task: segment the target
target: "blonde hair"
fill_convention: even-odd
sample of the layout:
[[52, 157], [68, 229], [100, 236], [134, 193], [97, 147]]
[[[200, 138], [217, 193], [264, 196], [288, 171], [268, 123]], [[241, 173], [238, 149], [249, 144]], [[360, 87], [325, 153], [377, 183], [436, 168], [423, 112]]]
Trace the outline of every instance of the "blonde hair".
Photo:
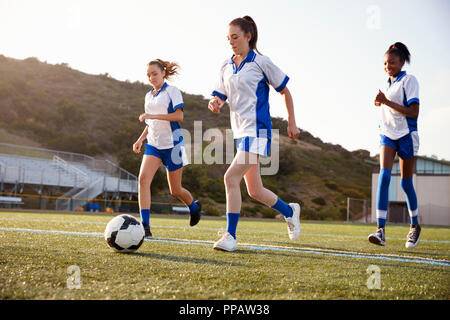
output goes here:
[[164, 79], [169, 79], [178, 74], [179, 66], [176, 62], [172, 62], [166, 61], [160, 59], [156, 59], [151, 61], [147, 64], [147, 67], [151, 65], [157, 65], [162, 70], [160, 71], [165, 71], [165, 74]]

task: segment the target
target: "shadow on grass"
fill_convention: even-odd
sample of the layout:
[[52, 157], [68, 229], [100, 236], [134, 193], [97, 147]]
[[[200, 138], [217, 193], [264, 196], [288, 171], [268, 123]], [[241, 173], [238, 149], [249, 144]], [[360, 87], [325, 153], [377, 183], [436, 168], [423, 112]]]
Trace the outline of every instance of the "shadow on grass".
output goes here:
[[218, 266], [223, 265], [237, 267], [249, 267], [248, 265], [237, 263], [227, 261], [223, 261], [200, 258], [188, 257], [170, 255], [155, 253], [133, 253], [134, 255], [153, 259], [158, 259], [171, 261], [191, 263], [216, 265]]
[[263, 249], [265, 250], [251, 248], [245, 249], [239, 248], [241, 249], [237, 249], [234, 253], [243, 254], [251, 254], [264, 255], [268, 255], [280, 257], [294, 258], [296, 259], [300, 258], [311, 259], [315, 259], [319, 260], [324, 258], [320, 256], [299, 256], [298, 254], [290, 252], [286, 252], [269, 249]]
[[306, 248], [309, 249], [331, 250], [342, 251], [346, 251], [350, 252], [355, 250], [344, 249], [339, 247], [335, 247], [320, 245], [313, 244], [309, 243], [307, 244], [299, 242], [290, 242], [276, 241], [272, 241], [271, 240], [270, 245], [284, 247], [288, 247], [291, 249], [305, 250]]

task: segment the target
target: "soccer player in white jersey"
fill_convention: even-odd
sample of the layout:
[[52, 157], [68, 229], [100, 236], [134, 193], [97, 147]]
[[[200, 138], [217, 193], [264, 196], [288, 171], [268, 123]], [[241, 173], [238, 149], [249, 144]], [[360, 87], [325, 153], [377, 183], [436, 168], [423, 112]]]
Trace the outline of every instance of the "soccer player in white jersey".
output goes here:
[[195, 201], [189, 191], [182, 187], [181, 183], [183, 166], [188, 164], [186, 153], [181, 132], [180, 123], [183, 119], [183, 109], [184, 105], [181, 93], [176, 87], [169, 85], [164, 81], [177, 74], [178, 64], [156, 59], [147, 64], [147, 75], [150, 83], [154, 88], [145, 95], [145, 112], [138, 117], [141, 122], [145, 121], [146, 126], [139, 138], [133, 145], [134, 153], [140, 153], [143, 142], [146, 138], [145, 150], [139, 173], [139, 201], [140, 213], [145, 232], [145, 237], [152, 237], [149, 220], [150, 216], [151, 196], [150, 187], [155, 174], [160, 165], [163, 164], [167, 172], [167, 177], [171, 195], [176, 197], [190, 208], [190, 226], [196, 225], [200, 219], [201, 205], [199, 201]]
[[291, 240], [297, 240], [300, 235], [300, 205], [296, 203], [287, 204], [277, 197], [274, 193], [263, 186], [260, 173], [259, 156], [269, 156], [271, 141], [271, 119], [269, 111], [269, 84], [283, 95], [288, 114], [288, 134], [291, 139], [296, 139], [300, 133], [296, 125], [292, 97], [286, 85], [289, 79], [269, 58], [260, 54], [256, 49], [257, 37], [257, 26], [251, 17], [247, 16], [232, 20], [229, 25], [228, 41], [234, 54], [231, 59], [227, 59], [222, 66], [217, 84], [212, 94], [213, 98], [209, 101], [208, 108], [215, 113], [219, 113], [226, 100], [230, 108], [230, 118], [233, 134], [237, 147], [237, 152], [224, 177], [226, 189], [227, 214], [227, 230], [219, 241], [214, 244], [213, 248], [226, 251], [233, 251], [237, 248], [236, 230], [241, 208], [240, 181], [244, 178], [249, 195], [254, 199], [277, 210], [284, 216], [288, 226], [288, 233]]
[[375, 99], [375, 106], [380, 107], [381, 115], [380, 129], [381, 133], [380, 168], [376, 203], [377, 231], [369, 236], [368, 240], [372, 243], [383, 246], [386, 244], [385, 237], [385, 228], [388, 205], [389, 186], [394, 159], [398, 153], [401, 175], [401, 186], [406, 196], [411, 225], [405, 244], [406, 248], [413, 248], [418, 244], [421, 231], [421, 227], [418, 223], [418, 211], [417, 198], [413, 184], [413, 176], [415, 160], [419, 146], [419, 139], [417, 129], [417, 120], [419, 113], [419, 87], [417, 79], [412, 75], [402, 71], [405, 62], [410, 63], [410, 54], [408, 49], [403, 43], [397, 42], [391, 45], [385, 54], [384, 61], [384, 70], [389, 75], [384, 94], [380, 89]]

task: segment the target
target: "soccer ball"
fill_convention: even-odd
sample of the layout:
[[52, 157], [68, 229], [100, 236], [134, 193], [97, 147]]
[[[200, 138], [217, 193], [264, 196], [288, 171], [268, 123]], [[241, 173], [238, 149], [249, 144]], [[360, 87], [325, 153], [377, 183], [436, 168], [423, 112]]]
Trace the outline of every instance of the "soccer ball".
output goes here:
[[137, 250], [143, 243], [145, 234], [143, 226], [137, 219], [130, 215], [126, 214], [122, 214], [113, 218], [107, 225], [104, 234], [105, 239], [107, 243], [114, 251], [119, 252], [133, 252]]

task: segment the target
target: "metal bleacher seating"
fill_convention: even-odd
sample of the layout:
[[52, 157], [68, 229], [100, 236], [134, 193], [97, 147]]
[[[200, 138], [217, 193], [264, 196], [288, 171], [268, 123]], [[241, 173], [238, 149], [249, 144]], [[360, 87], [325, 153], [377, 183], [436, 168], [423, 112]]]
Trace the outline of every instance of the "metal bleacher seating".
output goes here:
[[[0, 186], [9, 185], [27, 185], [71, 188], [68, 192], [57, 199], [57, 210], [74, 210], [78, 206], [82, 206], [103, 192], [137, 194], [138, 189], [136, 176], [121, 168], [108, 160], [98, 159], [81, 154], [38, 148], [13, 145], [0, 142]], [[72, 199], [84, 199], [74, 201]]]

